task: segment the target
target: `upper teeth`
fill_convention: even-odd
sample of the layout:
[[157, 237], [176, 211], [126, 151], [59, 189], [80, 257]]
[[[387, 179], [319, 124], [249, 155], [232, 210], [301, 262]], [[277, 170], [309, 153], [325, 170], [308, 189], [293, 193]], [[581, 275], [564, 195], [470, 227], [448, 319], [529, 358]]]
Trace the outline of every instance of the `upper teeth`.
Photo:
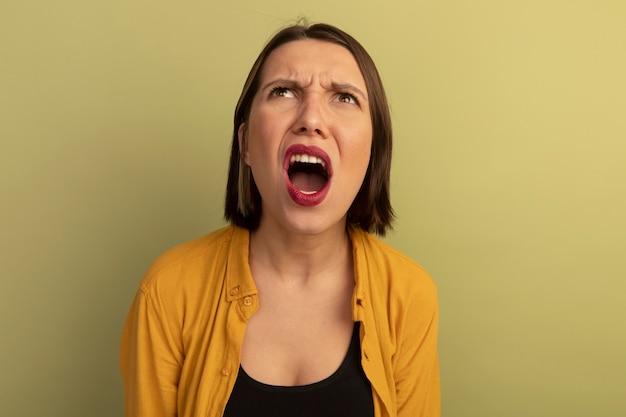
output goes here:
[[295, 154], [291, 156], [290, 160], [290, 164], [297, 162], [303, 163], [320, 164], [325, 168], [325, 163], [321, 158], [306, 154]]

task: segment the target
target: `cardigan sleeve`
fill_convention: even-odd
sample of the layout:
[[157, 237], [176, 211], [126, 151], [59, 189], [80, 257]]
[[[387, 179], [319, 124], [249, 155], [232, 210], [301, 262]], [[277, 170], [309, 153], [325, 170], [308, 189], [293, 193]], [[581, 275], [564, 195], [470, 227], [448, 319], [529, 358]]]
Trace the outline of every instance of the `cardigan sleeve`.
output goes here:
[[177, 415], [177, 402], [178, 386], [183, 360], [183, 354], [176, 326], [172, 326], [172, 320], [165, 312], [164, 303], [155, 295], [142, 287], [137, 293], [130, 310], [122, 334], [120, 356], [121, 373], [124, 384], [126, 417], [173, 417]]
[[440, 417], [440, 384], [437, 348], [438, 326], [438, 304], [436, 288], [431, 279], [427, 278], [419, 287], [418, 292], [405, 303], [405, 313], [399, 328], [400, 345], [396, 363], [394, 369], [394, 376], [396, 384], [396, 392], [398, 417]]

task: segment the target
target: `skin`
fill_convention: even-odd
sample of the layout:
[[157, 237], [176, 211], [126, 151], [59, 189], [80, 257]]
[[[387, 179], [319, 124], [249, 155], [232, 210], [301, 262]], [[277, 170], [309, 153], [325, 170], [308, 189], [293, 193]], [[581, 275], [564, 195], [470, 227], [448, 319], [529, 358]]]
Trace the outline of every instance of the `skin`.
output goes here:
[[[336, 44], [315, 40], [302, 40], [288, 43], [274, 50], [267, 59], [262, 70], [260, 88], [254, 99], [247, 124], [240, 127], [239, 138], [244, 160], [250, 167], [262, 197], [263, 210], [259, 228], [251, 235], [249, 265], [259, 292], [259, 309], [249, 322], [243, 342], [241, 357], [242, 366], [251, 377], [268, 384], [288, 386], [309, 384], [326, 378], [339, 367], [348, 349], [353, 326], [351, 301], [354, 284], [351, 247], [346, 231], [346, 214], [363, 181], [370, 156], [372, 129], [366, 85], [355, 59], [348, 50]], [[314, 206], [300, 206], [288, 195], [284, 174], [284, 154], [293, 143], [319, 147], [329, 156], [332, 165], [333, 177], [326, 199]]]

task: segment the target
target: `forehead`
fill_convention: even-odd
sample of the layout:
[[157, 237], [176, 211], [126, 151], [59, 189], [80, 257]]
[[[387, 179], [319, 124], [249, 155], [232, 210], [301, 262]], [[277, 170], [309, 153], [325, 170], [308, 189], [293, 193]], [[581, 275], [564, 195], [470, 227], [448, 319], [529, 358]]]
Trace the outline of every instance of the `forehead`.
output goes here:
[[263, 65], [261, 73], [261, 85], [276, 79], [290, 79], [306, 84], [318, 79], [323, 83], [327, 82], [352, 83], [366, 92], [366, 85], [363, 76], [356, 60], [350, 51], [341, 45], [325, 41], [308, 39], [289, 42], [280, 46], [271, 52]]

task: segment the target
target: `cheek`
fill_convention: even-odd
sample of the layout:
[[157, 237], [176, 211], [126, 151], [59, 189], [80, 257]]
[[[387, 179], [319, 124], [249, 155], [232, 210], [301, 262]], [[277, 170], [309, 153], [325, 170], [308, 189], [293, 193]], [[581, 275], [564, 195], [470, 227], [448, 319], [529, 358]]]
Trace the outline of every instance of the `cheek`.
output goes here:
[[364, 139], [354, 144], [351, 154], [355, 165], [364, 173], [368, 166], [371, 155], [372, 141], [371, 136], [372, 134], [370, 129], [362, 134], [368, 139]]
[[361, 172], [361, 175], [364, 177], [370, 162], [371, 154], [371, 144], [370, 142], [367, 146], [363, 146], [362, 149], [363, 149], [363, 153], [359, 159], [360, 163], [359, 167]]
[[259, 140], [260, 138], [258, 136], [249, 138], [249, 142], [247, 147], [246, 160], [246, 164], [252, 167], [257, 167], [261, 166], [262, 162], [268, 158], [262, 153], [266, 150], [266, 146], [263, 146], [263, 143]]
[[267, 127], [267, 124], [259, 121], [258, 117], [253, 119], [251, 116], [249, 123], [246, 139], [246, 151], [244, 155], [244, 160], [248, 166], [258, 165], [260, 161], [267, 160], [267, 155], [263, 155], [268, 151], [271, 146], [268, 139], [272, 136], [269, 133], [264, 131]]
[[346, 152], [347, 158], [342, 162], [344, 174], [352, 186], [360, 187], [365, 177], [369, 165], [371, 153], [371, 141], [362, 141], [349, 148], [344, 148], [344, 152]]

